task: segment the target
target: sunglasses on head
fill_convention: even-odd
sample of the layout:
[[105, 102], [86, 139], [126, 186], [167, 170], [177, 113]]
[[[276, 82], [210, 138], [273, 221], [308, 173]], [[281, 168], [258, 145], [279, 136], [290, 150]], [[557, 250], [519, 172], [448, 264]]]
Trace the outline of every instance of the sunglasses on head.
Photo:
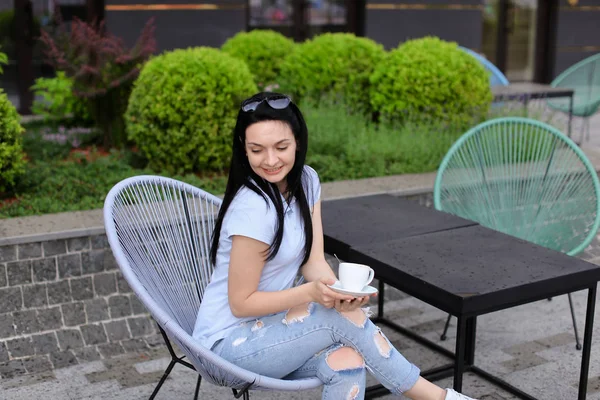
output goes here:
[[287, 96], [281, 95], [277, 95], [279, 96], [274, 96], [260, 100], [249, 99], [243, 102], [241, 107], [242, 111], [246, 112], [255, 111], [258, 106], [262, 103], [266, 101], [271, 108], [279, 110], [288, 107], [292, 100]]

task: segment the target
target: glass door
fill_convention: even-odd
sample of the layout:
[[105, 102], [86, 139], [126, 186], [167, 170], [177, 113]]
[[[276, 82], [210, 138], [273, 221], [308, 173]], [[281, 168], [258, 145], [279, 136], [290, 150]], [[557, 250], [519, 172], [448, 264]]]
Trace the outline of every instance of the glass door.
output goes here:
[[47, 1], [12, 0], [8, 1], [0, 1], [0, 51], [7, 54], [8, 60], [8, 65], [3, 65], [4, 74], [0, 76], [0, 85], [4, 90], [12, 103], [24, 114], [29, 113], [33, 96], [29, 89], [35, 78], [52, 74], [52, 69], [46, 64], [43, 43], [38, 39], [42, 29], [46, 30], [52, 13], [51, 2]]
[[533, 81], [535, 77], [535, 58], [538, 10], [538, 0], [485, 0], [483, 15], [482, 53], [504, 73], [510, 82], [525, 81]]
[[535, 50], [537, 23], [538, 0], [511, 0], [508, 5], [506, 26], [507, 36], [506, 65], [505, 74], [509, 81], [532, 81], [534, 77], [535, 63]]

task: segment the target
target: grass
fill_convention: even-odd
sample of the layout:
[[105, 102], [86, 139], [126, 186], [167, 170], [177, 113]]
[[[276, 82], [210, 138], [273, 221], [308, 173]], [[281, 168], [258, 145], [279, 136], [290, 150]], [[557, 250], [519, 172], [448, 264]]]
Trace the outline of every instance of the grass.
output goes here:
[[334, 105], [323, 105], [318, 108], [306, 104], [303, 109], [309, 130], [309, 151], [306, 162], [316, 169], [323, 182], [410, 173], [418, 173], [434, 171], [451, 145], [461, 134], [462, 130], [433, 123], [423, 124], [409, 123], [396, 127], [375, 124], [359, 115], [347, 115]]
[[[24, 150], [29, 160], [26, 171], [13, 192], [0, 195], [0, 218], [4, 218], [62, 212], [88, 210], [101, 208], [106, 194], [119, 181], [131, 176], [146, 174], [169, 176], [166, 172], [148, 170], [145, 159], [133, 151], [112, 151], [106, 154], [99, 146], [99, 137], [92, 130], [62, 125], [36, 122], [27, 124], [24, 139]], [[378, 125], [361, 115], [348, 115], [342, 107], [334, 104], [316, 106], [304, 103], [301, 107], [309, 128], [309, 148], [307, 163], [317, 170], [322, 182], [383, 176], [408, 173], [418, 173], [435, 171], [449, 147], [467, 129], [444, 125], [438, 122], [414, 123], [409, 122], [401, 126]], [[204, 189], [214, 194], [223, 194], [226, 183], [226, 171], [207, 173], [198, 173], [172, 177]], [[489, 115], [495, 117], [500, 116], [521, 115], [522, 111], [517, 106], [494, 107]], [[547, 116], [537, 113], [539, 119], [548, 120]]]

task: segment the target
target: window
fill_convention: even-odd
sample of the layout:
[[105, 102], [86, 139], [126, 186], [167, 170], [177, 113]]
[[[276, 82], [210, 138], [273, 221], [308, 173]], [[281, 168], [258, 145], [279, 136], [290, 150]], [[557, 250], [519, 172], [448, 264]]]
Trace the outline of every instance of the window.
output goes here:
[[293, 7], [292, 0], [249, 0], [249, 7], [250, 15], [249, 24], [251, 28], [260, 27], [289, 26], [293, 25], [292, 13], [293, 15]]

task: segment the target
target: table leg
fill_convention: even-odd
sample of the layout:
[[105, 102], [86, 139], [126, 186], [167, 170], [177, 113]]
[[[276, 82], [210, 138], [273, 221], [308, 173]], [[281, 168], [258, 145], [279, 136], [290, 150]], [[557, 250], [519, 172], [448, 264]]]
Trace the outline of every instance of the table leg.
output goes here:
[[474, 365], [475, 355], [476, 330], [477, 317], [469, 317], [466, 321], [466, 326], [465, 349], [465, 363], [467, 367]]
[[456, 391], [461, 392], [462, 390], [462, 378], [465, 366], [466, 345], [467, 335], [467, 324], [468, 318], [460, 316], [458, 318], [456, 343], [454, 377], [453, 387]]
[[586, 317], [584, 339], [582, 354], [582, 360], [579, 387], [578, 400], [585, 400], [588, 381], [589, 365], [593, 331], [593, 324], [595, 309], [597, 285], [595, 284], [588, 289], [588, 298], [586, 310]]
[[571, 130], [573, 111], [573, 102], [574, 104], [573, 94], [571, 94], [569, 104], [568, 124], [568, 137], [571, 138]]
[[384, 316], [384, 303], [385, 289], [385, 285], [383, 281], [382, 280], [378, 280], [378, 288], [379, 292], [377, 298], [378, 296], [378, 318], [383, 318]]

